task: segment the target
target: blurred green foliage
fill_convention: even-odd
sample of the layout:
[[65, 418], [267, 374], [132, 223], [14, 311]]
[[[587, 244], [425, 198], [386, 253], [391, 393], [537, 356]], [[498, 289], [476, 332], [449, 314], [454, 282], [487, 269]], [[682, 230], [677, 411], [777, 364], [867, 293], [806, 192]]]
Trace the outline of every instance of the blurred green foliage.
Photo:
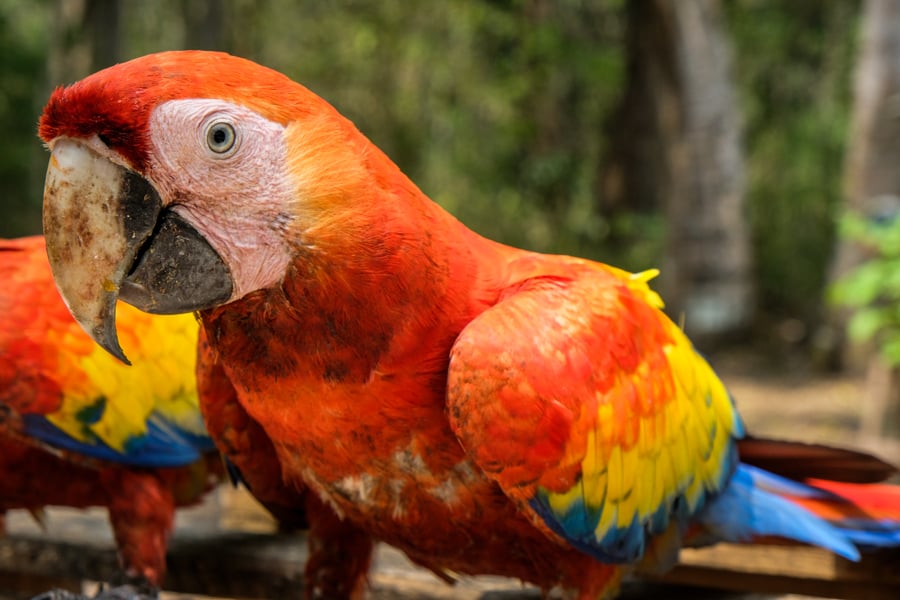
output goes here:
[[[580, 254], [638, 270], [658, 265], [665, 225], [658, 213], [604, 212], [599, 181], [607, 149], [608, 124], [624, 85], [624, 1], [451, 0], [427, 3], [357, 0], [220, 0], [217, 4], [225, 13], [221, 47], [280, 70], [324, 96], [390, 155], [423, 190], [480, 233], [535, 250]], [[840, 197], [840, 178], [850, 99], [849, 75], [853, 64], [859, 1], [724, 0], [736, 52], [735, 71], [745, 113], [749, 184], [749, 205], [761, 308], [776, 315], [807, 317], [818, 309], [834, 238], [833, 216]], [[66, 73], [67, 81], [49, 81], [46, 66], [52, 53], [69, 41], [53, 39], [60, 0], [0, 0], [0, 122], [7, 138], [0, 148], [0, 236], [38, 232], [42, 176], [46, 159], [34, 134], [39, 110], [51, 86], [81, 77]], [[158, 0], [154, 2], [122, 2], [122, 59], [154, 51], [192, 46], [198, 30], [185, 24], [186, 0]]]
[[900, 218], [870, 219], [854, 214], [848, 214], [840, 221], [840, 234], [858, 243], [867, 250], [869, 257], [835, 284], [830, 291], [830, 300], [834, 303], [855, 309], [848, 324], [848, 332], [852, 340], [859, 342], [873, 341], [886, 362], [892, 366], [900, 366]]
[[726, 3], [736, 54], [735, 64], [745, 117], [748, 174], [748, 195], [760, 310], [775, 316], [795, 316], [807, 322], [819, 314], [829, 263], [836, 240], [834, 222], [841, 205], [843, 160], [852, 99], [851, 75], [855, 61], [860, 2], [852, 0], [838, 2], [755, 0], [734, 0]]
[[0, 145], [0, 234], [9, 235], [32, 231], [39, 226], [40, 176], [35, 160], [39, 150], [36, 126], [42, 100], [39, 95], [44, 89], [43, 73], [46, 57], [49, 1], [44, 0], [32, 3], [13, 0], [0, 0], [0, 92], [0, 128], [4, 133], [4, 141]]
[[235, 49], [290, 75], [329, 100], [396, 161], [427, 194], [486, 236], [541, 250], [597, 255], [604, 233], [604, 223], [596, 208], [595, 190], [603, 144], [602, 125], [618, 97], [622, 78], [621, 11], [616, 3], [494, 1], [451, 0], [439, 3], [377, 2], [346, 0], [316, 4], [299, 9], [290, 0], [273, 1], [262, 6], [246, 1], [258, 29], [291, 44], [246, 44], [247, 40], [235, 39]]

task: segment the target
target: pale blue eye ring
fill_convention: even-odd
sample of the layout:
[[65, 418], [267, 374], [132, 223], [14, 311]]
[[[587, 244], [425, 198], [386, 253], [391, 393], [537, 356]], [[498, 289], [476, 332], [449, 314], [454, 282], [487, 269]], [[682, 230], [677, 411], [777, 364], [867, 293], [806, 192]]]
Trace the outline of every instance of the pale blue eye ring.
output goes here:
[[217, 121], [210, 124], [207, 130], [206, 139], [208, 148], [213, 152], [217, 154], [225, 154], [232, 150], [235, 146], [237, 139], [236, 131], [230, 123], [222, 121]]

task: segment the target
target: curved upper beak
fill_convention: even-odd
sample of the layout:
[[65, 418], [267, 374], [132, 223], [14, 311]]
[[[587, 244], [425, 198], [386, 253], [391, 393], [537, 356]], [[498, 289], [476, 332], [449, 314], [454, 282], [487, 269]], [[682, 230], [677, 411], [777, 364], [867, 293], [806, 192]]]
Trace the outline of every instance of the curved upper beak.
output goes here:
[[160, 196], [151, 184], [139, 174], [109, 160], [81, 141], [68, 138], [54, 140], [45, 182], [43, 213], [43, 225], [49, 261], [58, 289], [75, 319], [96, 342], [123, 362], [129, 363], [118, 341], [115, 323], [116, 302], [119, 298], [147, 312], [167, 314], [189, 312], [225, 303], [231, 297], [233, 286], [229, 269], [205, 239], [181, 216], [165, 208]]

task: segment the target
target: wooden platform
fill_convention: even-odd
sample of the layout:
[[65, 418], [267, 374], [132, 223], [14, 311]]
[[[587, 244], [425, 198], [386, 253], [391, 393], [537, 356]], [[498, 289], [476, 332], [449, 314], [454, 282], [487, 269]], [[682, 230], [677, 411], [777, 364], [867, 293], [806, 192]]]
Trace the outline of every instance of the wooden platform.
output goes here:
[[[302, 599], [302, 577], [306, 551], [303, 536], [272, 534], [272, 521], [243, 494], [224, 488], [201, 507], [180, 512], [170, 550], [166, 589], [176, 593], [231, 598]], [[656, 598], [750, 599], [794, 594], [866, 600], [900, 600], [900, 553], [882, 553], [855, 564], [809, 548], [721, 546], [709, 549], [684, 551], [681, 565], [659, 580], [629, 583], [623, 597], [633, 600]], [[81, 592], [86, 581], [114, 581], [119, 569], [104, 511], [50, 510], [46, 532], [41, 532], [26, 513], [12, 512], [9, 519], [10, 535], [0, 540], [0, 600], [20, 600], [55, 587]], [[470, 578], [451, 588], [427, 572], [412, 566], [400, 553], [385, 547], [378, 550], [370, 597], [374, 600], [514, 600], [539, 598], [537, 592], [513, 581], [500, 578]]]

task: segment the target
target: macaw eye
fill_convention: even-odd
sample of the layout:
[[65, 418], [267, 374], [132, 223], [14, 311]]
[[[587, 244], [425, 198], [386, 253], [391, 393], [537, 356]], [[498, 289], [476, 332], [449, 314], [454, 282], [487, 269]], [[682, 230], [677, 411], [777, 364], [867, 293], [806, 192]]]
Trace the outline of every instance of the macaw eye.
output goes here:
[[237, 136], [234, 128], [230, 123], [218, 121], [211, 124], [207, 130], [207, 144], [210, 150], [217, 154], [223, 154], [227, 153], [235, 147]]

